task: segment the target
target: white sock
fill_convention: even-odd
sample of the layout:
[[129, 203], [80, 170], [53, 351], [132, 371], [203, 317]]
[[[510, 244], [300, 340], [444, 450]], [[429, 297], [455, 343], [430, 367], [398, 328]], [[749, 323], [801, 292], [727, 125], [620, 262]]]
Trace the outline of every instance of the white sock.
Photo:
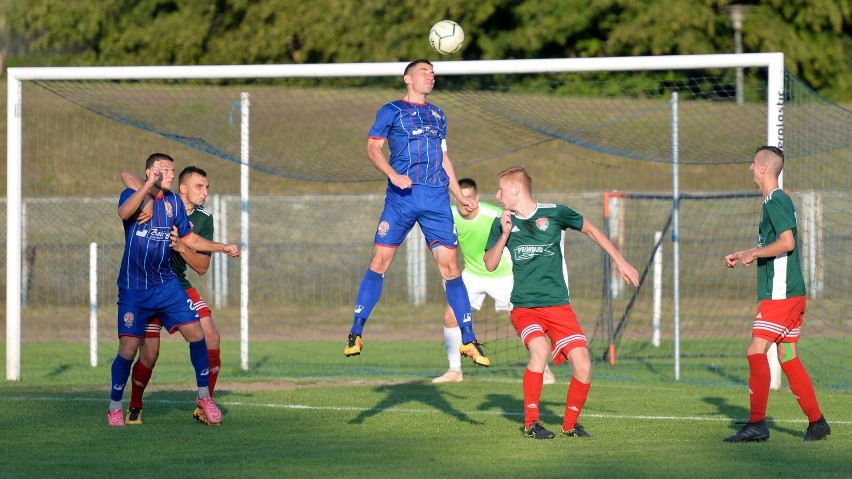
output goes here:
[[444, 340], [446, 347], [449, 365], [449, 369], [457, 370], [461, 371], [461, 354], [459, 350], [462, 344], [462, 337], [460, 329], [458, 326], [449, 328], [444, 326], [443, 330], [444, 334]]

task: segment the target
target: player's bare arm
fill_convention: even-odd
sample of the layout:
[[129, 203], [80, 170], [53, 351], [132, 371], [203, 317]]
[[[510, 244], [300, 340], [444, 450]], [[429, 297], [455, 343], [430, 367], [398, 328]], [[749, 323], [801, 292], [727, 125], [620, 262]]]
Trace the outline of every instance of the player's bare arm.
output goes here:
[[[140, 189], [144, 185], [145, 180], [133, 172], [125, 171], [120, 174], [122, 181], [126, 187], [136, 190]], [[150, 200], [150, 196], [146, 196], [143, 201], [137, 217], [137, 224], [143, 224], [149, 221], [153, 216], [153, 205]]]
[[179, 237], [176, 226], [173, 225], [171, 235], [171, 247], [173, 251], [178, 252], [190, 268], [200, 275], [204, 275], [209, 269], [211, 258], [209, 253], [198, 252], [188, 247], [184, 241]]
[[226, 244], [210, 241], [191, 231], [189, 234], [179, 239], [190, 249], [200, 252], [207, 252], [214, 253], [219, 252], [227, 254], [232, 257], [238, 257], [240, 253], [238, 245], [232, 244]]
[[155, 165], [151, 168], [150, 173], [147, 179], [140, 188], [135, 191], [134, 194], [118, 207], [118, 215], [124, 220], [131, 218], [136, 214], [143, 202], [151, 191], [155, 186], [156, 182], [162, 178], [159, 164], [155, 163]]
[[795, 240], [791, 230], [786, 230], [779, 235], [776, 241], [763, 247], [758, 247], [731, 253], [725, 256], [725, 262], [727, 267], [734, 268], [738, 262], [747, 267], [759, 258], [772, 258], [784, 253], [792, 251], [795, 247]]
[[499, 265], [505, 247], [508, 241], [511, 231], [512, 224], [511, 219], [511, 213], [509, 210], [505, 210], [500, 218], [501, 232], [502, 232], [501, 236], [491, 249], [487, 250], [483, 258], [485, 266], [488, 271], [493, 272]]
[[608, 253], [613, 260], [617, 268], [622, 279], [628, 283], [638, 287], [639, 285], [639, 276], [637, 270], [630, 264], [626, 261], [618, 250], [605, 235], [602, 234], [598, 228], [584, 218], [582, 232], [588, 236], [603, 249]]
[[374, 167], [388, 177], [391, 183], [399, 188], [404, 189], [410, 188], [412, 183], [408, 176], [398, 174], [389, 163], [382, 149], [386, 141], [384, 138], [368, 138], [367, 153], [370, 160]]
[[449, 190], [454, 197], [457, 204], [464, 214], [468, 214], [476, 209], [477, 203], [475, 199], [471, 198], [467, 198], [462, 195], [457, 179], [453, 164], [446, 152], [444, 151], [442, 165], [449, 178]]

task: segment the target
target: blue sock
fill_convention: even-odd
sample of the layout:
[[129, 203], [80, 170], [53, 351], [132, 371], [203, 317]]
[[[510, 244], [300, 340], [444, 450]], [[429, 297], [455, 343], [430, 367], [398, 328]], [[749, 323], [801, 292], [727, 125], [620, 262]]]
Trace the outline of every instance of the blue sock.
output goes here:
[[350, 333], [362, 335], [364, 326], [373, 309], [378, 302], [382, 292], [383, 284], [383, 275], [371, 270], [368, 268], [363, 278], [356, 298], [355, 315], [353, 324]]
[[113, 401], [121, 401], [122, 399], [124, 389], [131, 372], [132, 359], [126, 359], [117, 354], [112, 364], [111, 371], [112, 386], [111, 388], [110, 399]]
[[209, 386], [209, 362], [207, 346], [205, 339], [202, 338], [201, 340], [189, 343], [190, 358], [195, 371], [197, 386], [200, 388]]
[[458, 323], [462, 334], [462, 341], [464, 344], [476, 341], [475, 335], [473, 331], [470, 302], [467, 290], [461, 276], [446, 281], [446, 296], [449, 305], [458, 319]]

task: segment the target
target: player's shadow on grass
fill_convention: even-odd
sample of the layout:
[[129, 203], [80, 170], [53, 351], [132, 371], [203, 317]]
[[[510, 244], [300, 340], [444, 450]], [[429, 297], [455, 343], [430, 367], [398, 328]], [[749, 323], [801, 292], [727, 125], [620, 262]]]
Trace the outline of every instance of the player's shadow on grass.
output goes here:
[[361, 424], [367, 419], [403, 404], [415, 402], [437, 409], [447, 414], [455, 417], [460, 421], [480, 426], [482, 423], [471, 418], [465, 413], [453, 407], [445, 397], [447, 392], [421, 381], [415, 381], [405, 383], [379, 386], [373, 389], [376, 393], [383, 393], [387, 395], [373, 407], [365, 410], [348, 422], [352, 424]]
[[[523, 400], [515, 396], [507, 394], [488, 394], [483, 402], [476, 409], [480, 411], [488, 411], [496, 409], [500, 411], [499, 414], [504, 417], [520, 422], [522, 429], [524, 424]], [[539, 413], [542, 419], [547, 418], [561, 418], [562, 414], [554, 413], [548, 405], [549, 404], [559, 408], [565, 405], [554, 402], [539, 401]]]
[[[733, 432], [737, 431], [748, 422], [750, 415], [750, 410], [742, 406], [729, 403], [726, 399], [719, 397], [712, 396], [710, 397], [704, 397], [703, 401], [716, 407], [719, 413], [730, 418], [732, 420], [730, 428]], [[802, 431], [784, 427], [775, 422], [771, 416], [767, 416], [766, 421], [769, 429], [799, 437], [802, 436]]]

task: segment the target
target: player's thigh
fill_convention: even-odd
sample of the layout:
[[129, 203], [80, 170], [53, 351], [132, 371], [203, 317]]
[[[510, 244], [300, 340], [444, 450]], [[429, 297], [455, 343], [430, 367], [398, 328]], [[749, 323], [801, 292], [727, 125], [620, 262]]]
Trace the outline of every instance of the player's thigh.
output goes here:
[[403, 190], [393, 187], [389, 187], [386, 195], [384, 208], [380, 216], [374, 239], [374, 244], [383, 246], [398, 247], [405, 239], [417, 220], [418, 212], [412, 196], [411, 189]]
[[148, 306], [156, 300], [156, 297], [151, 290], [139, 290], [119, 289], [118, 300], [117, 325], [118, 337], [128, 336], [140, 338], [144, 337], [148, 320], [153, 314], [153, 309]]
[[[764, 300], [760, 302], [757, 313], [754, 320], [752, 334], [753, 339], [760, 338], [770, 343], [778, 343], [785, 342], [794, 343], [798, 341], [806, 304], [805, 295], [790, 298], [775, 300]], [[752, 345], [748, 349], [752, 354]]]
[[553, 345], [554, 364], [559, 364], [570, 358], [573, 349], [578, 348], [583, 348], [588, 349], [587, 339], [570, 305], [541, 308], [543, 316], [542, 323], [544, 324]]
[[158, 306], [158, 316], [169, 334], [179, 330], [187, 341], [196, 341], [203, 338], [203, 333], [199, 323], [200, 319], [193, 302], [189, 297], [184, 289], [176, 279], [162, 285], [162, 299]]
[[432, 188], [418, 185], [414, 194], [419, 204], [419, 215], [417, 219], [429, 247], [433, 249], [439, 245], [454, 249], [458, 247], [458, 242], [449, 200], [446, 188]]

